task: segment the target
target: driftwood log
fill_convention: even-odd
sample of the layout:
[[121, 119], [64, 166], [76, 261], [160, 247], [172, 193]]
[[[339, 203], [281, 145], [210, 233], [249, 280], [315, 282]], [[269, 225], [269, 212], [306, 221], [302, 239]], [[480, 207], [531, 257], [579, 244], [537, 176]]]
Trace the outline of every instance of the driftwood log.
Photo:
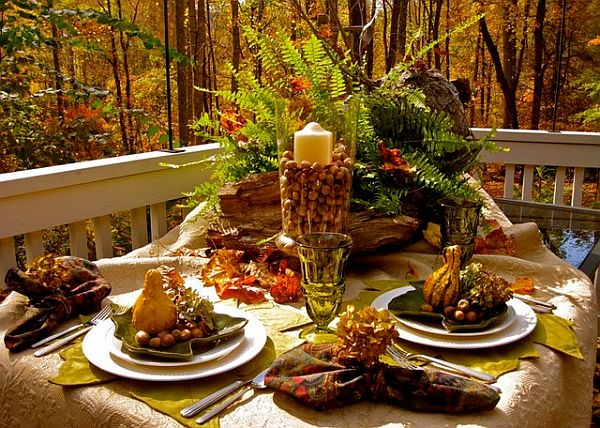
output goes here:
[[[209, 241], [216, 247], [248, 250], [256, 247], [257, 242], [273, 237], [281, 231], [281, 209], [278, 172], [251, 175], [241, 181], [227, 184], [220, 190], [219, 197], [222, 214], [219, 220], [208, 231]], [[421, 220], [405, 215], [387, 216], [366, 211], [350, 212], [347, 231], [354, 239], [353, 253], [369, 252], [385, 246], [399, 245], [404, 244], [414, 238], [421, 225]]]

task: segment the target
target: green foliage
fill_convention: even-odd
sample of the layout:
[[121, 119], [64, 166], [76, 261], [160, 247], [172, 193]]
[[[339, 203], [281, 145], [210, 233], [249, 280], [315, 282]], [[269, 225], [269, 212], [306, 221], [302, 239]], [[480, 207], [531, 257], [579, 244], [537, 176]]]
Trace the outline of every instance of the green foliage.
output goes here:
[[[390, 88], [384, 86], [372, 92], [365, 100], [365, 105], [369, 118], [369, 132], [361, 139], [357, 155], [359, 162], [355, 172], [354, 189], [354, 201], [362, 206], [371, 207], [390, 214], [401, 212], [403, 202], [410, 193], [418, 190], [431, 201], [443, 197], [478, 199], [477, 191], [467, 181], [464, 174], [478, 165], [478, 153], [484, 148], [491, 150], [498, 150], [492, 142], [487, 139], [482, 141], [469, 141], [451, 131], [452, 123], [444, 112], [432, 112], [425, 104], [423, 95], [419, 90]], [[381, 150], [399, 150], [396, 154], [398, 164], [384, 167], [381, 160]], [[365, 129], [365, 124], [361, 124], [361, 129]]]
[[581, 87], [593, 103], [593, 107], [591, 107], [582, 112], [573, 115], [573, 119], [581, 120], [584, 124], [593, 126], [597, 129], [600, 129], [600, 74], [594, 73], [586, 77], [591, 80], [581, 84]]
[[[361, 92], [358, 83], [348, 85], [344, 70], [349, 68], [344, 59], [332, 57], [321, 41], [314, 36], [299, 46], [281, 32], [270, 38], [246, 28], [244, 33], [249, 45], [255, 49], [262, 62], [264, 80], [258, 81], [249, 71], [236, 74], [239, 89], [235, 92], [215, 91], [226, 107], [219, 114], [218, 121], [205, 114], [194, 125], [194, 129], [207, 140], [218, 142], [224, 150], [212, 163], [215, 169], [212, 181], [197, 188], [194, 194], [194, 203], [207, 197], [211, 208], [217, 208], [216, 192], [226, 182], [239, 180], [250, 174], [277, 170], [276, 123], [283, 123], [289, 133], [299, 129], [308, 121], [318, 121], [327, 129], [338, 129], [339, 114], [348, 95]], [[483, 147], [494, 150], [495, 146], [488, 140], [478, 142], [468, 141], [452, 132], [452, 121], [443, 113], [432, 112], [426, 105], [423, 93], [419, 90], [391, 88], [384, 85], [365, 97], [359, 116], [359, 131], [353, 187], [353, 204], [392, 215], [402, 212], [405, 201], [417, 190], [425, 194], [431, 201], [443, 196], [478, 199], [477, 191], [467, 182], [463, 174], [477, 165], [477, 156]], [[388, 150], [392, 165], [385, 165], [383, 150]], [[402, 166], [394, 165], [397, 160]]]
[[205, 140], [219, 143], [224, 150], [212, 162], [214, 172], [211, 182], [198, 187], [192, 197], [192, 204], [208, 198], [210, 208], [217, 208], [216, 192], [226, 182], [240, 180], [250, 174], [277, 170], [276, 119], [277, 109], [281, 108], [290, 127], [298, 128], [300, 124], [318, 120], [326, 127], [332, 126], [348, 92], [343, 74], [337, 64], [329, 55], [315, 35], [298, 47], [283, 32], [279, 32], [271, 39], [246, 27], [244, 34], [250, 46], [257, 49], [257, 54], [262, 60], [264, 79], [259, 82], [251, 72], [246, 71], [235, 74], [239, 88], [236, 92], [226, 91], [213, 91], [224, 106], [218, 114], [218, 119], [212, 119], [207, 113], [201, 116], [191, 127]]

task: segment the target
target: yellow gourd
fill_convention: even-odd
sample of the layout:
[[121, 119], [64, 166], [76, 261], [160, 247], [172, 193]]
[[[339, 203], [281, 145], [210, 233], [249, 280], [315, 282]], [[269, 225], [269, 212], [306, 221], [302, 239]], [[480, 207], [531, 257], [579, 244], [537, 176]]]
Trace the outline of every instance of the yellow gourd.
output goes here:
[[153, 335], [165, 330], [171, 330], [177, 325], [177, 311], [176, 307], [172, 301], [165, 293], [163, 287], [163, 281], [161, 273], [158, 269], [150, 269], [145, 273], [144, 286], [142, 292], [134, 304], [132, 316], [132, 322], [137, 331], [141, 330]]
[[461, 254], [462, 252], [459, 246], [454, 245], [445, 248], [443, 254], [444, 265], [429, 275], [425, 280], [423, 290], [423, 297], [425, 302], [432, 306], [434, 310], [442, 310], [447, 306], [452, 306], [456, 304], [460, 298], [461, 289], [460, 280]]

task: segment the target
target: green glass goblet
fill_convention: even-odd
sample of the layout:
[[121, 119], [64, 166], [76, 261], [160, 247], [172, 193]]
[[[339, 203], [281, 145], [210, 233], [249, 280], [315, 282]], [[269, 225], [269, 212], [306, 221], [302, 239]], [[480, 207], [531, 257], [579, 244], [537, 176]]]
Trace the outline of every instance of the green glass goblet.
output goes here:
[[345, 289], [345, 277], [347, 263], [353, 241], [350, 236], [339, 233], [318, 232], [300, 235], [296, 239], [301, 266], [302, 279], [301, 284], [303, 294], [305, 298], [305, 304], [308, 315], [314, 322], [316, 326], [303, 329], [299, 337], [314, 341], [317, 335], [328, 334], [335, 334], [335, 330], [328, 328], [329, 324], [339, 312], [341, 308], [342, 299]]
[[461, 267], [463, 267], [468, 263], [472, 256], [475, 244], [475, 239], [477, 234], [477, 230], [482, 204], [478, 202], [467, 200], [455, 200], [446, 198], [439, 201], [442, 215], [441, 227], [442, 245], [442, 249], [451, 245], [459, 245], [462, 251], [461, 258]]

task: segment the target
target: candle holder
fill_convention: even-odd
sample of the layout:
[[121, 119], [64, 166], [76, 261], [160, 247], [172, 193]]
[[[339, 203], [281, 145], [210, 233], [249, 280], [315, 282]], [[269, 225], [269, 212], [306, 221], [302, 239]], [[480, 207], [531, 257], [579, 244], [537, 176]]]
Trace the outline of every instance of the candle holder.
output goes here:
[[329, 118], [325, 117], [309, 123], [301, 129], [295, 126], [282, 102], [276, 112], [277, 139], [279, 159], [279, 176], [282, 216], [282, 231], [276, 240], [277, 247], [290, 254], [296, 254], [295, 238], [300, 235], [314, 232], [345, 233], [349, 210], [358, 121], [358, 100], [350, 100], [339, 113]]

